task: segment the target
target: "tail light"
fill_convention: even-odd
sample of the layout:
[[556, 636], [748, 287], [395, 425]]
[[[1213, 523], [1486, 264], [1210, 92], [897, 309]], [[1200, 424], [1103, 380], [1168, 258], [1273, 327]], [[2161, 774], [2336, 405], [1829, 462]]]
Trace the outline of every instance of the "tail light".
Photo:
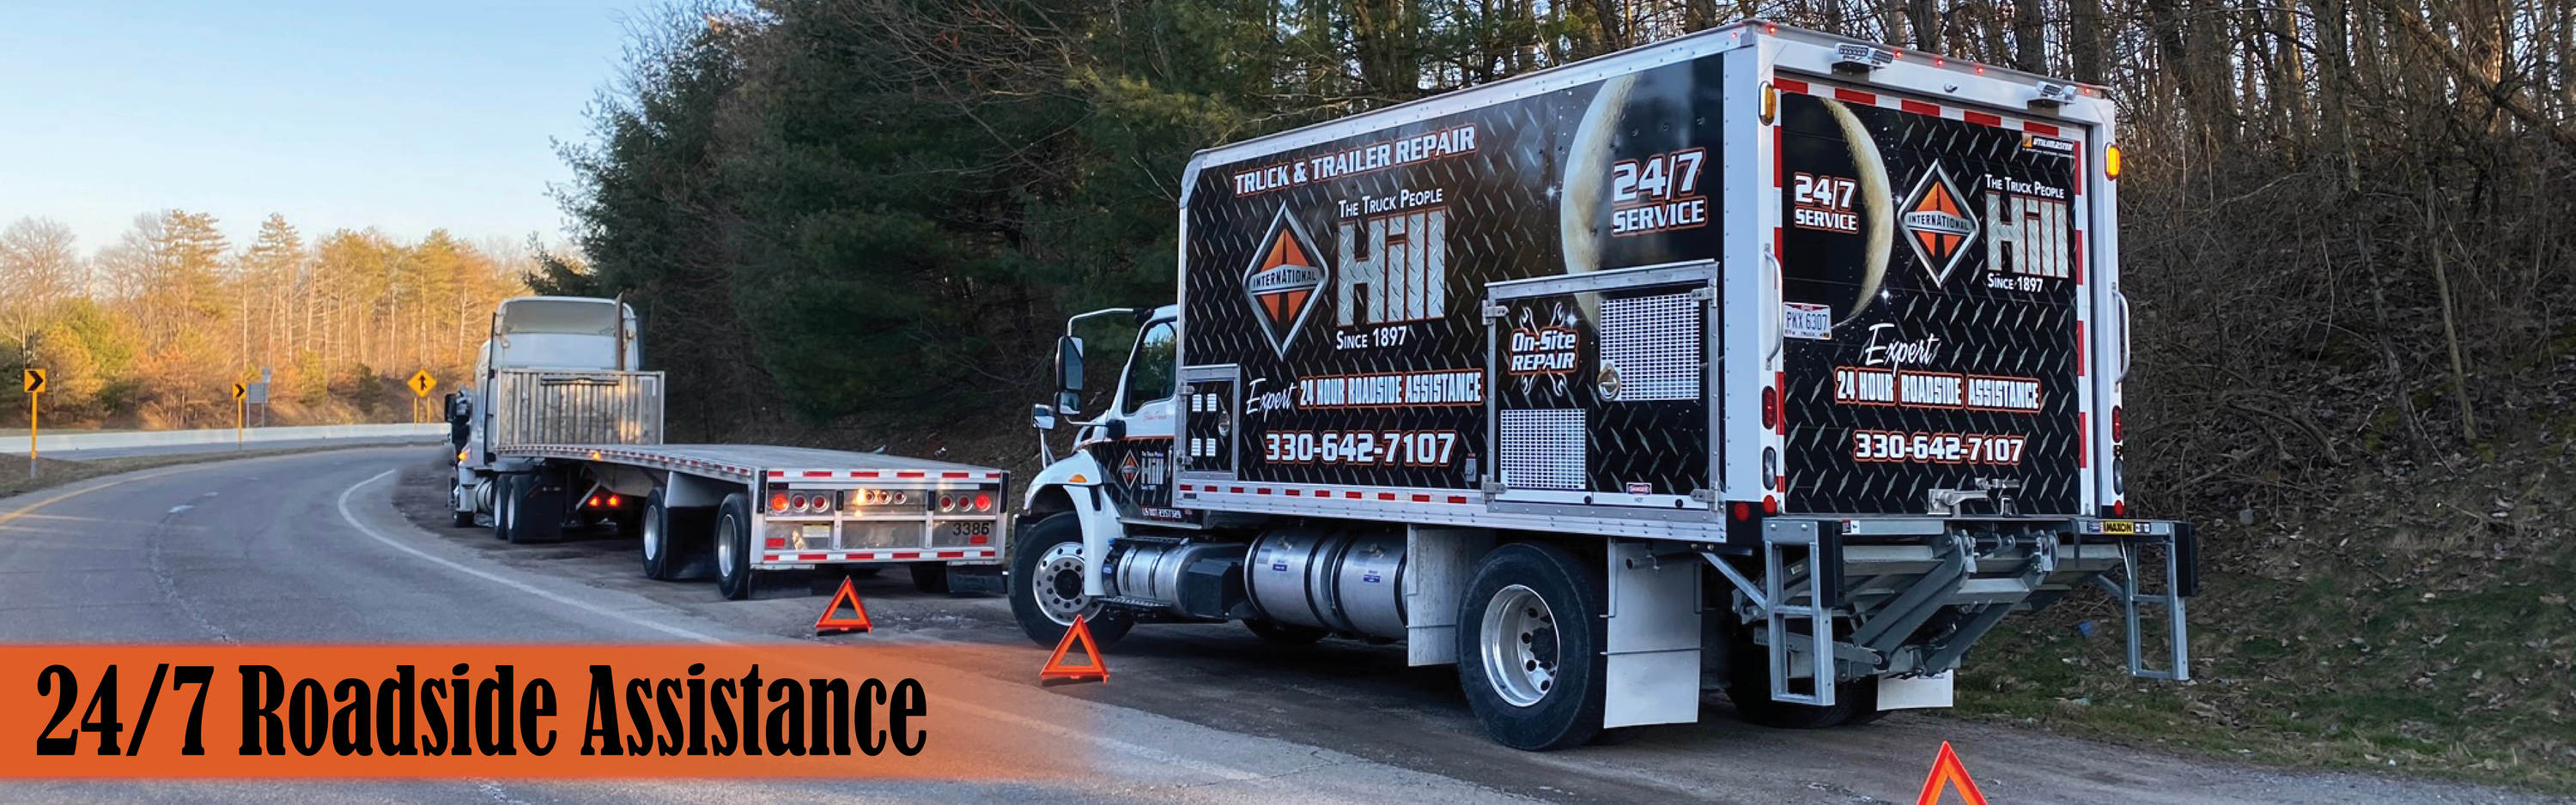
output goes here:
[[955, 505], [955, 499], [951, 496], [942, 494], [938, 500], [938, 509], [943, 512], [952, 510]]
[[1761, 403], [1761, 425], [1764, 430], [1774, 430], [1778, 427], [1780, 412], [1780, 400], [1778, 387], [1765, 387]]
[[2110, 434], [2115, 443], [2125, 442], [2125, 422], [2123, 407], [2115, 406], [2111, 413], [2111, 423]]
[[783, 512], [789, 509], [790, 501], [790, 497], [784, 493], [774, 493], [770, 498], [770, 509], [774, 512]]
[[973, 509], [979, 512], [988, 511], [992, 508], [993, 500], [991, 494], [979, 494], [975, 496]]

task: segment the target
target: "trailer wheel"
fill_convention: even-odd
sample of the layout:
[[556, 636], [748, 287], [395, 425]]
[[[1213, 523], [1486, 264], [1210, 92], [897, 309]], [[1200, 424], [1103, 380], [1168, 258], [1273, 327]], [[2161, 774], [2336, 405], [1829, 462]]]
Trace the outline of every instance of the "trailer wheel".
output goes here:
[[1052, 648], [1061, 642], [1076, 615], [1083, 616], [1097, 649], [1105, 650], [1125, 635], [1135, 623], [1129, 613], [1101, 609], [1082, 595], [1082, 575], [1089, 566], [1081, 554], [1082, 540], [1080, 524], [1072, 512], [1063, 512], [1048, 516], [1022, 531], [1012, 552], [1009, 596], [1014, 616], [1028, 636], [1039, 645]]
[[1744, 638], [1732, 647], [1736, 653], [1731, 657], [1727, 693], [1742, 719], [1755, 725], [1783, 729], [1823, 729], [1847, 723], [1865, 723], [1876, 720], [1880, 713], [1877, 707], [1877, 677], [1838, 683], [1836, 691], [1836, 703], [1829, 707], [1776, 701], [1770, 697], [1769, 667], [1764, 647]]
[[951, 592], [946, 562], [915, 562], [908, 565], [912, 581], [917, 590], [924, 593], [945, 594]]
[[1293, 646], [1309, 645], [1318, 642], [1329, 634], [1326, 630], [1313, 627], [1280, 623], [1264, 619], [1254, 618], [1243, 621], [1249, 631], [1270, 643]]
[[717, 583], [720, 594], [727, 600], [742, 600], [752, 595], [754, 571], [751, 567], [751, 521], [749, 499], [745, 493], [737, 492], [725, 496], [717, 509], [714, 537], [717, 559]]
[[1606, 592], [1602, 574], [1560, 547], [1533, 543], [1514, 543], [1497, 548], [1482, 559], [1462, 601], [1458, 624], [1458, 672], [1468, 703], [1495, 741], [1517, 749], [1544, 751], [1582, 745], [1601, 731], [1605, 698], [1605, 665], [1602, 605]]

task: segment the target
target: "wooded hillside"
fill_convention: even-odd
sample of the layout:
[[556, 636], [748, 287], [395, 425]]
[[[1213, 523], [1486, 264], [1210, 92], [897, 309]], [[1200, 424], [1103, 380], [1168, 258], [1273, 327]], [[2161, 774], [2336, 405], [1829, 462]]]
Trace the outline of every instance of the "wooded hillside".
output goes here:
[[403, 380], [426, 368], [450, 387], [462, 379], [496, 300], [523, 292], [527, 250], [506, 244], [476, 246], [438, 230], [410, 244], [375, 230], [336, 230], [311, 241], [280, 215], [265, 219], [252, 242], [236, 248], [211, 215], [174, 209], [140, 216], [118, 240], [86, 255], [69, 227], [43, 218], [19, 219], [0, 234], [0, 368], [14, 378], [20, 365], [49, 370], [44, 419], [54, 425], [132, 428], [231, 427], [236, 413], [228, 388], [273, 369], [270, 424], [402, 421], [408, 414]]

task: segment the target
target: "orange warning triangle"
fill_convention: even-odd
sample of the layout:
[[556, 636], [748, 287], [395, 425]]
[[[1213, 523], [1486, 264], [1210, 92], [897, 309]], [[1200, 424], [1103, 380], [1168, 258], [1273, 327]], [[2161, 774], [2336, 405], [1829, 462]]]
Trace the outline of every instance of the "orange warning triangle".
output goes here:
[[[815, 624], [815, 631], [817, 635], [854, 632], [869, 632], [872, 628], [868, 617], [856, 593], [851, 579], [845, 577], [842, 584]], [[849, 618], [836, 618], [834, 614], [841, 609], [845, 601], [854, 614]]]
[[[1064, 637], [1041, 669], [1040, 675], [1041, 681], [1058, 679], [1067, 680], [1096, 679], [1105, 683], [1108, 674], [1103, 660], [1082, 616], [1077, 615]], [[1068, 652], [1078, 642], [1089, 663], [1076, 665], [1064, 662]]]
[[1938, 805], [1945, 790], [1956, 790], [1965, 805], [1988, 805], [1987, 801], [1948, 742], [1944, 741], [1917, 799], [1916, 805]]

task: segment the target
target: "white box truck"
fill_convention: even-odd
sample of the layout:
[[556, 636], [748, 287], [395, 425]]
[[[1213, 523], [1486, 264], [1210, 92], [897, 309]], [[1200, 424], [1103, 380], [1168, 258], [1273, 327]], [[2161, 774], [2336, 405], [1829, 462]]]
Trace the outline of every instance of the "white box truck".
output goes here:
[[[2122, 385], [2129, 357], [2117, 262], [2113, 109], [2099, 88], [1759, 22], [1749, 22], [1198, 153], [1183, 174], [1177, 305], [1084, 314], [1133, 317], [1141, 332], [1104, 410], [1076, 423], [1076, 448], [1030, 482], [1014, 547], [1010, 601], [1025, 632], [1051, 644], [1079, 614], [1103, 643], [1144, 622], [1240, 621], [1274, 641], [1311, 641], [1329, 634], [1403, 642], [1413, 664], [1455, 664], [1472, 708], [1495, 740], [1528, 750], [1573, 746], [1620, 727], [1696, 721], [1704, 690], [1722, 688], [1751, 721], [1802, 728], [1868, 720], [1891, 708], [1947, 706], [1965, 652], [2010, 612], [2042, 607], [2087, 585], [2111, 590], [2127, 614], [2132, 674], [2185, 677], [2184, 599], [2197, 587], [2192, 528], [2129, 516], [2123, 472]], [[1069, 325], [1058, 354], [1059, 399], [1036, 410], [1040, 429], [1080, 416], [1082, 344]]]
[[924, 592], [995, 582], [1008, 528], [1007, 475], [1003, 470], [882, 454], [745, 444], [663, 444], [663, 373], [641, 370], [634, 311], [615, 300], [572, 297], [523, 297], [502, 301], [477, 361], [474, 386], [448, 398], [450, 422], [463, 424], [450, 499], [459, 528], [489, 521], [497, 537], [513, 542], [553, 540], [568, 526], [612, 524], [637, 538], [644, 575], [667, 580], [711, 571], [724, 598], [747, 598], [763, 570], [904, 565]]

